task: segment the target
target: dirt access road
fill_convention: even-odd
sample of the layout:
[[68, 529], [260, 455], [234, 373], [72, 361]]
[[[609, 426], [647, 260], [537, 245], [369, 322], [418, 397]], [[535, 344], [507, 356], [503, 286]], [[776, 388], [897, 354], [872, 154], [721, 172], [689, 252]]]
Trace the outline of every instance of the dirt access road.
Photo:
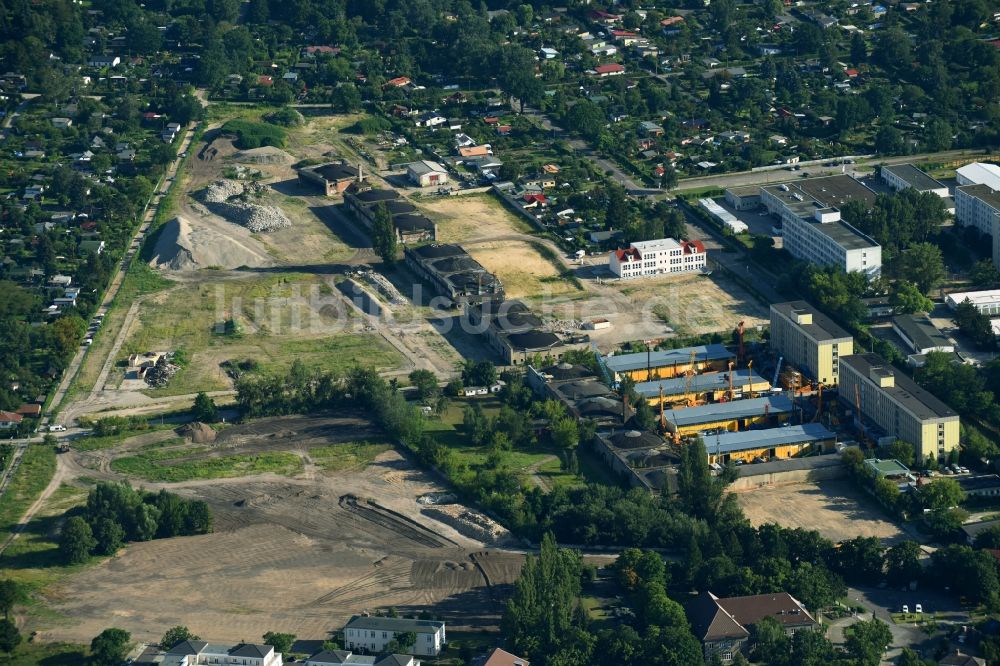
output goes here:
[[[355, 418], [335, 415], [265, 419], [221, 431], [212, 455], [287, 450], [302, 456], [307, 468], [293, 479], [274, 475], [145, 485], [149, 489], [167, 488], [185, 497], [203, 499], [213, 508], [214, 534], [131, 544], [116, 557], [77, 572], [41, 592], [49, 612], [30, 620], [41, 640], [86, 642], [110, 623], [130, 631], [136, 640], [154, 640], [166, 627], [181, 624], [210, 640], [252, 640], [268, 630], [292, 632], [301, 638], [324, 639], [354, 614], [393, 606], [406, 615], [429, 610], [455, 628], [496, 629], [502, 602], [524, 562], [522, 553], [492, 549], [423, 514], [417, 497], [446, 490], [399, 452], [390, 448], [361, 471], [323, 472], [308, 455], [311, 447], [375, 436], [371, 425]], [[59, 457], [57, 476], [62, 483], [81, 483], [80, 479], [121, 479], [109, 467], [108, 462], [174, 436], [169, 432], [150, 433], [114, 448], [92, 452], [72, 452]]]

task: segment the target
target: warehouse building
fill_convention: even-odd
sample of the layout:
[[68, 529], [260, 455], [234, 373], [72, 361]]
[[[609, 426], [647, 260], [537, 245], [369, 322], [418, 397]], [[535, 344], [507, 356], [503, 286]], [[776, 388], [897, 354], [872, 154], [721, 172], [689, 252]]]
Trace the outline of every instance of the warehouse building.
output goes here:
[[886, 184], [895, 191], [911, 188], [921, 192], [930, 192], [942, 198], [946, 198], [950, 196], [948, 187], [925, 173], [912, 164], [882, 166], [880, 170], [880, 177]]
[[303, 168], [298, 171], [298, 178], [300, 183], [312, 187], [319, 187], [326, 196], [342, 195], [352, 183], [361, 182], [363, 178], [361, 171], [356, 167], [350, 165], [342, 161], [322, 164]]
[[798, 425], [789, 425], [784, 427], [738, 432], [731, 432], [706, 436], [703, 439], [710, 463], [725, 464], [731, 461], [741, 460], [751, 462], [758, 458], [764, 460], [793, 458], [812, 453], [827, 453], [833, 451], [836, 441], [836, 435], [820, 424], [813, 423]]
[[680, 459], [679, 452], [654, 433], [635, 430], [623, 430], [601, 431], [594, 436], [593, 449], [614, 474], [632, 487], [643, 488], [654, 494], [671, 493], [676, 490], [676, 466]]
[[783, 248], [797, 258], [817, 264], [835, 266], [847, 272], [861, 272], [871, 279], [881, 274], [881, 247], [872, 239], [841, 219], [840, 208], [850, 201], [860, 201], [870, 207], [875, 202], [875, 193], [855, 179], [845, 175], [836, 175], [805, 180], [797, 183], [785, 183], [761, 188], [761, 201], [772, 215], [779, 217], [782, 222]]
[[628, 403], [595, 377], [593, 372], [588, 368], [563, 362], [541, 369], [537, 369], [529, 365], [525, 377], [526, 384], [542, 399], [552, 399], [561, 402], [566, 408], [568, 413], [576, 419], [588, 419], [593, 421], [600, 427], [619, 427], [628, 421], [635, 412]]
[[726, 369], [729, 363], [736, 360], [736, 356], [720, 343], [707, 345], [661, 351], [652, 351], [607, 356], [600, 358], [614, 381], [620, 381], [627, 376], [637, 382], [674, 378], [688, 372], [701, 373]]
[[410, 247], [403, 248], [406, 263], [418, 276], [429, 281], [449, 306], [488, 301], [502, 301], [504, 297], [503, 287], [499, 279], [471, 257], [461, 246], [452, 244], [429, 244], [414, 248]]
[[405, 244], [436, 239], [436, 224], [418, 212], [415, 206], [401, 196], [394, 190], [357, 187], [349, 187], [344, 193], [344, 205], [364, 227], [371, 233], [376, 215], [380, 207], [384, 206], [391, 218], [399, 241]]
[[992, 190], [1000, 190], [1000, 166], [994, 164], [984, 163], [971, 163], [956, 169], [956, 179], [958, 186], [982, 184], [989, 186]]
[[[700, 404], [708, 402], [717, 402], [724, 399], [741, 399], [751, 395], [769, 392], [772, 384], [749, 369], [713, 372], [687, 377], [678, 377], [638, 383], [633, 389], [648, 401], [651, 406], [658, 407], [662, 404], [668, 407], [678, 404]], [[733, 395], [729, 396], [731, 390]]]
[[829, 318], [804, 301], [800, 300], [770, 305], [770, 331], [772, 348], [789, 363], [820, 383], [826, 385], [836, 385], [839, 380], [839, 371], [842, 358], [853, 354], [853, 337]]
[[725, 200], [733, 209], [741, 211], [753, 209], [761, 204], [761, 188], [757, 185], [752, 186], [734, 187], [725, 190]]
[[840, 398], [854, 409], [859, 402], [861, 415], [884, 432], [886, 436], [912, 443], [921, 459], [929, 457], [942, 458], [958, 447], [960, 423], [958, 414], [907, 376], [893, 368], [887, 361], [875, 354], [861, 354], [844, 357], [841, 362]]
[[959, 305], [967, 300], [981, 313], [990, 317], [1000, 317], [1000, 290], [982, 290], [984, 291], [962, 292], [954, 292], [945, 296], [945, 302], [951, 310], [956, 309]]
[[782, 395], [749, 399], [676, 409], [665, 412], [665, 426], [669, 432], [682, 436], [691, 435], [706, 431], [717, 430], [742, 431], [754, 426], [774, 425], [788, 421], [792, 417], [793, 405], [790, 399]]
[[566, 336], [545, 329], [542, 320], [521, 301], [511, 300], [502, 302], [486, 301], [469, 305], [465, 311], [468, 332], [484, 336], [488, 347], [495, 351], [506, 365], [527, 364], [532, 357], [540, 356], [549, 361], [557, 361], [567, 352], [572, 350], [589, 349], [590, 343], [589, 335], [581, 334]]
[[933, 351], [951, 353], [955, 351], [953, 343], [933, 325], [929, 317], [925, 315], [899, 315], [892, 318], [892, 327], [894, 331], [906, 345], [911, 353], [917, 355], [924, 355]]

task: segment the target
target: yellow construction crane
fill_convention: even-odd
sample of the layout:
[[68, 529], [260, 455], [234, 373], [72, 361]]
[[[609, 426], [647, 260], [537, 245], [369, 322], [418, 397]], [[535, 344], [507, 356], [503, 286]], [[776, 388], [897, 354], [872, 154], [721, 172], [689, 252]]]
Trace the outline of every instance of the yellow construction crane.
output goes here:
[[696, 402], [691, 392], [692, 381], [695, 374], [696, 351], [693, 348], [690, 355], [689, 366], [686, 373], [685, 390], [685, 396], [688, 402], [689, 406], [694, 406]]

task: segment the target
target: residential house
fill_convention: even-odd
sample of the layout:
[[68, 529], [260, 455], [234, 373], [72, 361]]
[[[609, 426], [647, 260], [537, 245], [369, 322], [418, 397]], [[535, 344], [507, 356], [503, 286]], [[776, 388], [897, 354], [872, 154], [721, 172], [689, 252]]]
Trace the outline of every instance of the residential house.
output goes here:
[[487, 655], [479, 657], [473, 660], [473, 666], [530, 666], [530, 662], [522, 657], [519, 657], [500, 648], [496, 648]]
[[492, 150], [490, 144], [482, 144], [484, 145], [472, 146], [465, 146], [458, 148], [458, 152], [461, 157], [466, 158], [492, 156]]
[[120, 57], [113, 55], [95, 55], [89, 59], [88, 64], [90, 67], [101, 68], [113, 68], [122, 63]]
[[433, 128], [448, 122], [448, 119], [435, 111], [428, 111], [417, 116], [414, 120], [415, 126], [420, 127]]
[[64, 117], [55, 117], [51, 119], [52, 125], [58, 129], [66, 129], [72, 126], [72, 119]]
[[599, 65], [595, 67], [593, 71], [596, 76], [603, 78], [613, 76], [623, 75], [625, 72], [624, 66], [618, 63], [610, 63], [612, 64]]
[[24, 418], [22, 415], [12, 412], [4, 411], [0, 411], [0, 430], [6, 430], [15, 428], [20, 425]]
[[953, 653], [945, 656], [937, 662], [939, 666], [986, 666], [988, 662], [984, 658], [972, 656], [962, 652], [961, 650], [957, 650]]
[[648, 137], [656, 137], [664, 135], [664, 129], [660, 124], [650, 121], [642, 121], [639, 125], [639, 130], [642, 135]]
[[304, 666], [420, 666], [420, 661], [409, 655], [394, 654], [385, 656], [380, 658], [376, 656], [355, 654], [348, 650], [325, 650], [311, 656], [304, 662]]
[[777, 621], [788, 635], [804, 630], [811, 631], [816, 629], [819, 625], [802, 604], [786, 592], [773, 593], [738, 597], [720, 598], [708, 591], [702, 593], [686, 607], [686, 611], [696, 637], [702, 642], [705, 660], [709, 661], [714, 655], [718, 655], [724, 665], [732, 663], [737, 653], [748, 651], [752, 627], [768, 616]]
[[388, 80], [385, 85], [387, 87], [393, 87], [400, 88], [411, 85], [413, 83], [409, 77], [401, 76]]
[[27, 403], [20, 406], [15, 413], [26, 418], [39, 418], [41, 414], [42, 405], [35, 403]]
[[343, 632], [345, 649], [352, 650], [361, 649], [376, 653], [382, 652], [397, 634], [412, 632], [417, 636], [416, 643], [411, 648], [414, 653], [421, 656], [437, 656], [446, 646], [446, 627], [444, 622], [439, 621], [384, 617], [354, 616], [345, 626]]
[[551, 60], [556, 58], [559, 56], [559, 52], [557, 50], [550, 48], [544, 47], [539, 50], [540, 57], [546, 60]]
[[199, 640], [190, 640], [181, 643], [168, 650], [161, 661], [162, 666], [206, 666], [210, 665], [229, 666], [282, 666], [282, 654], [275, 652], [273, 647], [268, 645], [240, 643], [236, 645], [214, 644]]

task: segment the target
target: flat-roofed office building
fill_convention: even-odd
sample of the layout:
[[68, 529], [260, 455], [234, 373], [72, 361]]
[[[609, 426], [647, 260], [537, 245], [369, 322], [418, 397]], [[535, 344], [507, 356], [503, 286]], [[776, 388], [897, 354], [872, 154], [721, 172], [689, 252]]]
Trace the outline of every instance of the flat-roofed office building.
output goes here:
[[800, 300], [770, 305], [770, 325], [771, 343], [774, 350], [788, 362], [823, 385], [835, 385], [839, 383], [840, 363], [842, 358], [853, 354], [853, 340], [852, 336], [826, 316], [808, 303]]
[[945, 456], [959, 445], [960, 418], [958, 414], [880, 356], [873, 354], [859, 354], [846, 357], [842, 360], [839, 394], [841, 399], [855, 409], [860, 402], [860, 412], [864, 419], [873, 423], [887, 435], [911, 443], [922, 460], [930, 456], [937, 459]]

